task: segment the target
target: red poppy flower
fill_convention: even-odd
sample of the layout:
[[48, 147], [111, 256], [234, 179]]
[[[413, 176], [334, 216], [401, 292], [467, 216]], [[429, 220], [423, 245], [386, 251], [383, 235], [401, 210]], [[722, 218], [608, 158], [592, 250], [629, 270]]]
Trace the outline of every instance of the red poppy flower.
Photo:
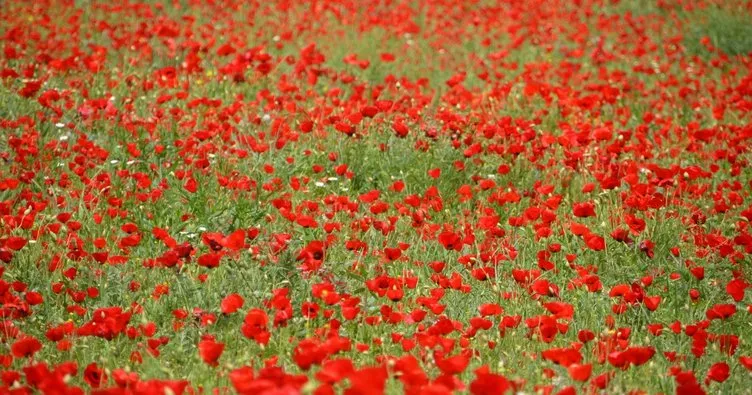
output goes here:
[[29, 336], [24, 336], [14, 342], [11, 346], [11, 351], [13, 355], [17, 358], [22, 358], [31, 357], [42, 348], [42, 344], [35, 337]]
[[89, 386], [93, 388], [99, 388], [103, 384], [107, 382], [107, 376], [104, 370], [99, 367], [96, 363], [91, 363], [85, 368], [84, 373], [84, 379]]
[[238, 294], [234, 293], [225, 297], [221, 302], [220, 310], [224, 314], [231, 314], [242, 308], [244, 304], [244, 300], [242, 296]]
[[568, 369], [571, 378], [576, 381], [582, 381], [582, 382], [586, 381], [590, 378], [592, 371], [592, 364], [585, 364], [581, 365], [576, 363], [569, 366]]
[[250, 310], [246, 315], [241, 330], [243, 334], [246, 338], [252, 339], [258, 343], [264, 345], [268, 343], [271, 334], [268, 331], [268, 316], [263, 310], [255, 308]]
[[749, 285], [742, 279], [734, 279], [727, 283], [726, 287], [726, 291], [736, 302], [740, 302], [744, 298], [745, 290]]
[[723, 320], [732, 316], [736, 313], [736, 306], [732, 304], [716, 304], [706, 311], [706, 317], [710, 320], [720, 319]]
[[708, 371], [705, 383], [707, 385], [712, 381], [721, 383], [725, 381], [729, 378], [730, 374], [730, 368], [728, 364], [724, 362], [718, 362], [720, 363], [713, 364]]
[[218, 363], [217, 362], [223, 352], [225, 348], [225, 343], [218, 343], [212, 338], [200, 340], [198, 346], [200, 358], [208, 365], [211, 366], [216, 367]]
[[503, 394], [512, 388], [508, 380], [502, 375], [491, 373], [486, 365], [485, 365], [475, 371], [475, 378], [471, 383], [469, 388], [472, 395], [488, 395]]

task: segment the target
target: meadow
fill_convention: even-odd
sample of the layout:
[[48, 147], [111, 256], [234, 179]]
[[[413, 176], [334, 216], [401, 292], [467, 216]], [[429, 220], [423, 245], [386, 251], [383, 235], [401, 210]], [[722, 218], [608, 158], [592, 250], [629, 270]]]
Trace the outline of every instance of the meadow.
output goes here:
[[752, 391], [752, 246], [752, 2], [707, 0], [380, 0], [245, 1], [241, 0], [5, 0], [0, 3], [0, 385], [1, 394], [431, 394], [743, 394]]

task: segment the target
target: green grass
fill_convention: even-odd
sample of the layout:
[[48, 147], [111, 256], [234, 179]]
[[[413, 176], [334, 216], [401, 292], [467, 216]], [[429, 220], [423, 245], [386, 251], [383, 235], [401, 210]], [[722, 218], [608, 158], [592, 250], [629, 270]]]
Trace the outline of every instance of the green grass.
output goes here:
[[[578, 331], [586, 329], [607, 340], [621, 328], [630, 328], [629, 345], [653, 345], [658, 353], [648, 364], [623, 371], [597, 360], [594, 342], [582, 346], [583, 361], [594, 364], [593, 376], [614, 372], [607, 393], [673, 393], [677, 384], [667, 373], [672, 366], [695, 370], [699, 382], [713, 363], [727, 360], [733, 370], [730, 380], [708, 387], [718, 393], [742, 393], [750, 376], [736, 357], [752, 353], [746, 297], [733, 318], [710, 323], [709, 333], [738, 335], [741, 343], [734, 357], [725, 356], [712, 341], [704, 358], [691, 357], [691, 338], [682, 334], [649, 335], [648, 323], [695, 325], [715, 303], [731, 303], [724, 287], [736, 269], [750, 276], [748, 255], [733, 265], [700, 239], [714, 233], [732, 240], [743, 230], [739, 214], [749, 205], [748, 141], [734, 128], [750, 121], [740, 104], [726, 102], [722, 89], [734, 89], [744, 77], [744, 56], [752, 51], [752, 27], [742, 10], [729, 6], [682, 11], [679, 6], [660, 7], [648, 1], [623, 1], [601, 8], [552, 7], [521, 4], [526, 20], [546, 22], [515, 35], [504, 17], [487, 32], [464, 15], [489, 17], [471, 7], [439, 13], [416, 6], [410, 11], [422, 30], [407, 37], [389, 25], [362, 27], [372, 10], [357, 12], [344, 26], [332, 11], [312, 21], [305, 6], [269, 17], [241, 3], [238, 10], [166, 5], [163, 15], [176, 21], [186, 14], [196, 16], [196, 30], [215, 28], [216, 46], [201, 53], [203, 72], [179, 75], [177, 88], [142, 88], [158, 68], [181, 65], [184, 47], [169, 57], [169, 40], [150, 37], [154, 57], [129, 64], [138, 54], [126, 48], [111, 51], [104, 71], [93, 75], [84, 70], [44, 74], [47, 89], [69, 90], [72, 105], [57, 120], [35, 100], [20, 98], [21, 78], [0, 83], [0, 118], [6, 121], [29, 115], [37, 125], [3, 128], [0, 152], [10, 158], [0, 169], [0, 178], [18, 178], [33, 170], [30, 182], [0, 194], [10, 216], [24, 212], [31, 202], [47, 202], [36, 214], [36, 231], [56, 222], [56, 214], [69, 211], [82, 228], [42, 234], [5, 265], [3, 278], [42, 293], [45, 301], [13, 324], [46, 344], [33, 360], [53, 364], [74, 360], [81, 371], [92, 361], [109, 371], [128, 369], [147, 379], [184, 379], [207, 390], [231, 386], [228, 373], [249, 363], [258, 370], [272, 356], [289, 372], [305, 374], [314, 383], [318, 367], [303, 372], [294, 363], [293, 348], [303, 338], [323, 339], [333, 323], [321, 316], [308, 320], [300, 314], [301, 303], [315, 301], [311, 290], [316, 283], [331, 282], [339, 293], [359, 296], [362, 312], [354, 321], [342, 318], [339, 305], [325, 306], [342, 325], [337, 334], [350, 339], [354, 347], [331, 358], [349, 358], [359, 367], [376, 365], [381, 357], [407, 354], [392, 335], [416, 338], [440, 317], [429, 312], [423, 326], [410, 322], [366, 324], [366, 316], [379, 316], [384, 305], [407, 315], [438, 288], [428, 261], [446, 261], [445, 276], [457, 275], [472, 291], [445, 290], [443, 315], [466, 327], [482, 303], [499, 303], [508, 315], [522, 315], [523, 323], [502, 336], [496, 326], [465, 339], [458, 330], [445, 337], [477, 352], [458, 379], [469, 385], [482, 364], [512, 380], [524, 380], [523, 393], [535, 392], [535, 385], [574, 386], [583, 393], [590, 385], [573, 382], [565, 368], [540, 359], [541, 351], [576, 343]], [[134, 330], [152, 321], [169, 341], [155, 358], [148, 354], [145, 337], [105, 339], [73, 336], [70, 351], [59, 351], [44, 338], [47, 328], [70, 320], [79, 326], [92, 319], [94, 309], [110, 306], [138, 309], [130, 323]], [[216, 75], [235, 55], [219, 59], [213, 51], [234, 36], [264, 48], [275, 60], [294, 55], [313, 41], [327, 58], [316, 85], [299, 82], [295, 65], [279, 61], [268, 77], [246, 70], [245, 81], [236, 83]], [[681, 173], [654, 190], [677, 200], [660, 209], [630, 210], [625, 202], [634, 190], [627, 180], [653, 185], [647, 167], [698, 166], [705, 172], [715, 163], [721, 169], [711, 177], [688, 181]], [[246, 310], [261, 307], [279, 288], [288, 288], [294, 314], [287, 326], [272, 329], [270, 344], [261, 347], [240, 332]], [[255, 228], [261, 229], [258, 238], [212, 271], [194, 263], [208, 248], [201, 243], [201, 233]], [[550, 257], [557, 267], [541, 276], [559, 287], [559, 296], [535, 298], [511, 277], [512, 269], [537, 269], [537, 254], [556, 242], [562, 249]], [[547, 313], [541, 302], [560, 301], [572, 304], [576, 314], [550, 344], [529, 336], [524, 320]], [[655, 313], [638, 304], [623, 314], [614, 314], [608, 291], [616, 285], [637, 283], [646, 275], [655, 276], [646, 293], [664, 297]], [[121, 19], [78, 0], [84, 19], [80, 48], [91, 42], [111, 46], [109, 37], [95, 28], [94, 21], [121, 22], [126, 33], [154, 20], [129, 13]], [[402, 107], [358, 124], [358, 135], [350, 138], [321, 123], [331, 115], [346, 117], [374, 101], [375, 91]], [[159, 257], [169, 249], [150, 234], [154, 227], [165, 228], [178, 243], [190, 242], [198, 251], [182, 268], [144, 268], [145, 261]], [[328, 222], [341, 224], [319, 273], [301, 273], [296, 257], [305, 244], [328, 237], [321, 225]], [[417, 276], [419, 284], [397, 303], [368, 291], [366, 281], [381, 274]], [[69, 242], [78, 238], [90, 253], [97, 238], [105, 238], [108, 253], [128, 257], [124, 264], [110, 265], [66, 257]], [[84, 103], [83, 88], [94, 99], [111, 93], [119, 112], [115, 117], [87, 121], [76, 110]], [[516, 252], [518, 256], [496, 264], [496, 275], [485, 281], [476, 280], [461, 258]], [[278, 150], [268, 121], [253, 122], [266, 115], [296, 131], [302, 120], [314, 118], [322, 130], [298, 134]], [[459, 252], [445, 250], [434, 237], [445, 226], [473, 229], [476, 241]], [[389, 209], [376, 215], [362, 202], [354, 212], [334, 211], [330, 199], [342, 196], [353, 202], [375, 188]], [[519, 228], [508, 221], [536, 208], [546, 208], [555, 216], [548, 239], [536, 241], [536, 219]], [[628, 211], [646, 220], [646, 230], [629, 245], [608, 237]], [[603, 292], [568, 286], [580, 278], [564, 254], [576, 254], [575, 264], [597, 268]], [[207, 334], [227, 345], [218, 367], [207, 366], [198, 355], [197, 344]], [[550, 43], [534, 35], [554, 24], [571, 34], [574, 19], [589, 31], [587, 39], [574, 45], [564, 33]], [[320, 227], [303, 229], [270, 204], [275, 199], [289, 200], [293, 209], [312, 215]], [[605, 251], [592, 251], [568, 228], [574, 220], [607, 239]], [[39, 153], [28, 167], [18, 161], [10, 140], [28, 136]], [[576, 102], [599, 92], [601, 86], [619, 88], [619, 99], [587, 109]], [[606, 142], [579, 141], [575, 134], [613, 122], [614, 138]], [[638, 56], [634, 53], [649, 40], [637, 40], [624, 20], [628, 12], [659, 49]], [[124, 250], [117, 246], [124, 223], [136, 223], [142, 236], [141, 244]], [[715, 192], [729, 200], [732, 182], [745, 202], [724, 213], [713, 212]], [[406, 139], [393, 136], [392, 121], [416, 109], [420, 112]], [[429, 347], [417, 346], [412, 352], [432, 380], [440, 374]], [[53, 294], [51, 284], [60, 282], [73, 292], [97, 287], [101, 295], [78, 304], [65, 292]], [[176, 331], [174, 310], [214, 313], [217, 321], [203, 327], [192, 315]], [[222, 298], [236, 291], [246, 299], [240, 312], [225, 317], [218, 311]], [[582, 193], [583, 185], [599, 182], [605, 171], [621, 177], [617, 189]], [[405, 202], [408, 195], [423, 197], [430, 186], [438, 189], [442, 205], [439, 210], [424, 200], [416, 209]], [[34, 15], [20, 3], [1, 14], [33, 28]], [[687, 125], [694, 121], [719, 133], [698, 147]], [[492, 213], [505, 235], [489, 239], [477, 222]], [[597, 215], [591, 218], [573, 218], [573, 204], [593, 200]], [[75, 280], [46, 269], [53, 255], [61, 256], [63, 269], [76, 268]], [[718, 65], [700, 42], [703, 36], [732, 59]], [[409, 243], [401, 260], [385, 262], [381, 249]], [[530, 80], [543, 83], [553, 99], [524, 95]], [[257, 154], [240, 142], [247, 136], [262, 139], [273, 148]], [[368, 244], [369, 253], [362, 256], [344, 249], [344, 242], [354, 237]], [[45, 12], [60, 26], [75, 12], [59, 5]], [[488, 57], [522, 35], [525, 43], [498, 61]], [[195, 194], [187, 192], [177, 174], [190, 170], [199, 187]], [[518, 203], [496, 204], [491, 197], [514, 189], [521, 197]], [[248, 190], [221, 187], [222, 178], [254, 180]], [[35, 60], [33, 45], [23, 57], [0, 65], [16, 69]], [[450, 90], [445, 81], [461, 70], [468, 73], [462, 89]], [[614, 58], [601, 64], [592, 59], [600, 39]], [[31, 237], [33, 230], [0, 226], [0, 236]], [[483, 125], [504, 124], [503, 137], [482, 138]], [[221, 100], [220, 107], [188, 107], [187, 102], [203, 97]], [[682, 50], [668, 55], [661, 43], [681, 34]], [[273, 38], [287, 28], [296, 31], [292, 41], [277, 49]], [[365, 71], [342, 61], [349, 53], [372, 62]], [[691, 205], [699, 207], [708, 218], [704, 225], [691, 225]], [[290, 234], [286, 250], [272, 253], [275, 235]], [[278, 82], [284, 75], [296, 83], [297, 92], [281, 93]], [[186, 92], [188, 99], [156, 104], [159, 95]], [[695, 280], [685, 261], [704, 266], [706, 280]], [[468, 159], [463, 152], [472, 142], [490, 150]], [[486, 84], [476, 74], [486, 68], [504, 75]], [[216, 127], [228, 131], [202, 141], [195, 132]], [[671, 351], [690, 355], [684, 362], [670, 363], [661, 353]], [[244, 104], [234, 117], [222, 113], [242, 94]], [[652, 260], [639, 249], [641, 240], [656, 243]], [[473, 187], [473, 197], [463, 202], [456, 192], [465, 184]], [[712, 103], [728, 107], [724, 118], [712, 118]], [[97, 158], [83, 141], [109, 152], [106, 159]], [[351, 105], [347, 100], [361, 85], [364, 99]], [[390, 377], [387, 393], [400, 393], [402, 384]], [[169, 285], [169, 293], [156, 300], [151, 294], [159, 286]], [[552, 195], [561, 195], [559, 207], [548, 209], [545, 201]], [[380, 63], [382, 51], [397, 54], [395, 63]], [[455, 118], [459, 129], [451, 133], [441, 117]], [[563, 71], [564, 61], [581, 67], [571, 77]], [[582, 57], [569, 59], [562, 49], [582, 49]], [[8, 368], [20, 371], [28, 361], [17, 357]], [[402, 193], [388, 189], [396, 179], [406, 182]], [[125, 147], [132, 142], [143, 154], [134, 159]], [[157, 190], [161, 198], [140, 200], [139, 194]], [[150, 184], [139, 187], [133, 173], [148, 176]], [[478, 189], [480, 179], [496, 182], [491, 190]], [[96, 184], [98, 175], [110, 177], [109, 189]], [[567, 157], [576, 151], [584, 157], [576, 167]], [[336, 174], [335, 167], [346, 163], [351, 176]], [[650, 74], [634, 70], [644, 64], [661, 71]], [[435, 139], [423, 135], [430, 126], [441, 131]], [[412, 223], [421, 214], [430, 233]], [[695, 287], [702, 299], [692, 303], [687, 295]], [[377, 230], [376, 222], [393, 224], [391, 232]], [[144, 355], [143, 364], [130, 361], [134, 350]], [[715, 160], [713, 154], [722, 150], [735, 158]], [[80, 317], [68, 311], [79, 304], [87, 311]], [[513, 144], [523, 147], [519, 156], [507, 152]], [[69, 382], [88, 388], [80, 374]], [[139, 77], [133, 87], [122, 80], [124, 76]], [[372, 347], [365, 353], [355, 350], [358, 342]], [[547, 196], [536, 190], [546, 184], [553, 188]], [[427, 172], [437, 167], [442, 175], [434, 180]], [[8, 354], [10, 341], [0, 344], [0, 354]], [[57, 121], [75, 125], [73, 129], [55, 127]], [[195, 162], [205, 158], [210, 165], [203, 170]], [[509, 174], [497, 173], [501, 164], [510, 166]], [[480, 43], [486, 36], [495, 38], [487, 48]], [[501, 146], [506, 153], [491, 153], [490, 146]], [[402, 80], [399, 85], [386, 82], [390, 75]], [[282, 103], [295, 103], [296, 111], [288, 111]], [[674, 257], [669, 250], [678, 246], [682, 256]], [[493, 101], [487, 96], [508, 88]], [[109, 198], [123, 200], [116, 209]], [[738, 176], [729, 173], [742, 162]], [[618, 156], [608, 149], [619, 143]], [[245, 158], [232, 150], [247, 149]], [[683, 97], [682, 87], [695, 89]], [[9, 29], [0, 22], [0, 36]], [[547, 368], [557, 375], [546, 379]]]
[[705, 9], [694, 11], [688, 15], [689, 21], [685, 35], [684, 44], [691, 55], [709, 56], [707, 48], [701, 41], [705, 38], [709, 39], [709, 43], [723, 53], [729, 56], [747, 56], [752, 54], [752, 26], [749, 22], [749, 16], [746, 11], [732, 7], [729, 3], [727, 7], [709, 6]]

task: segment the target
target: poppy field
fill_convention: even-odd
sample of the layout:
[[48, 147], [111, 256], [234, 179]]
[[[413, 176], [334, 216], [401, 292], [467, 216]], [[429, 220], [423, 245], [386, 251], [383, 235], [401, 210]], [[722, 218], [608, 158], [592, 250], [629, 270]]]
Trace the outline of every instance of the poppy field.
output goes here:
[[310, 2], [241, 0], [5, 0], [0, 9], [0, 394], [453, 394], [743, 394], [752, 386], [752, 97], [752, 1], [675, 0], [420, 0], [314, 0]]

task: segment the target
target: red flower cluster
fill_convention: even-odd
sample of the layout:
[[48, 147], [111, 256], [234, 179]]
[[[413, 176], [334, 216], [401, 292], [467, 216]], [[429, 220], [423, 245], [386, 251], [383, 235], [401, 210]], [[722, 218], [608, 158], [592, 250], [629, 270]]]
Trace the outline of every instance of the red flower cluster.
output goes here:
[[749, 339], [752, 226], [752, 94], [752, 1], [674, 0], [639, 2], [623, 0], [469, 1], [159, 1], [97, 2], [4, 0], [0, 9], [0, 394], [186, 394], [238, 392], [242, 394], [521, 393], [736, 393], [745, 391], [752, 366]]

